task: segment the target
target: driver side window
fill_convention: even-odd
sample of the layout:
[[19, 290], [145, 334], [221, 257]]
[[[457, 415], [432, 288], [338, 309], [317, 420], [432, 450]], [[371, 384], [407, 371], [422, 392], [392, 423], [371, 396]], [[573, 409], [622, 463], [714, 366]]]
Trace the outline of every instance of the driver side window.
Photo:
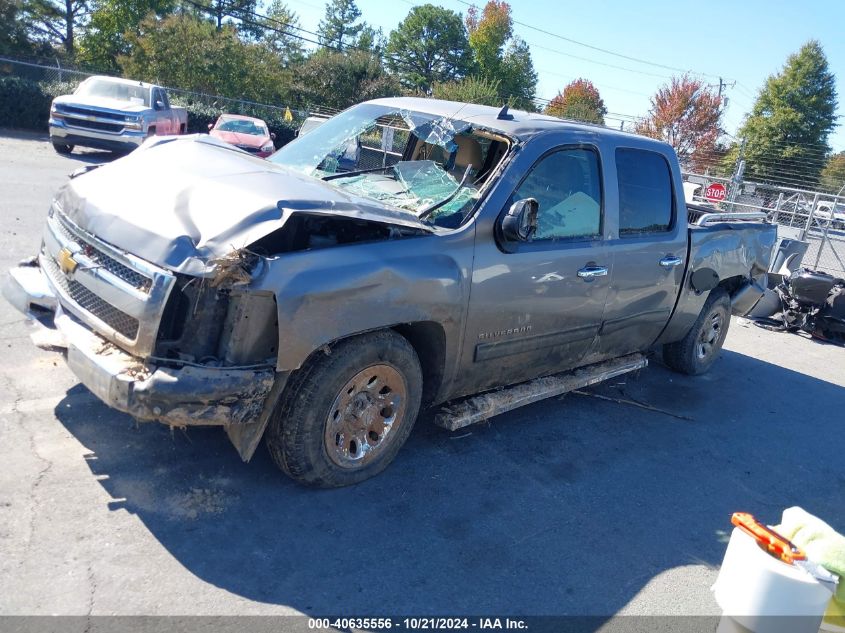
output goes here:
[[601, 235], [601, 196], [600, 175], [597, 152], [587, 149], [576, 148], [556, 151], [541, 158], [532, 168], [515, 192], [511, 202], [527, 198], [535, 198], [539, 204], [535, 240], [578, 239], [592, 238]]

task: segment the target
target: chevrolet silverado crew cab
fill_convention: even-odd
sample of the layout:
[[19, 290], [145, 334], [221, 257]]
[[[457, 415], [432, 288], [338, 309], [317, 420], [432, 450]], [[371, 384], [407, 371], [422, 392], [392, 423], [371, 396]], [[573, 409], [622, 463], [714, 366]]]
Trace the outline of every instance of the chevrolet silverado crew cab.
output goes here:
[[52, 103], [49, 124], [50, 141], [58, 153], [69, 154], [76, 145], [125, 153], [134, 149], [150, 136], [184, 134], [187, 128], [187, 111], [183, 108], [171, 106], [166, 90], [162, 87], [136, 81], [102, 76], [94, 76], [82, 81], [73, 94], [56, 97]]
[[661, 350], [669, 367], [689, 375], [705, 372], [718, 356], [733, 314], [746, 314], [763, 293], [776, 230], [761, 215], [719, 214], [686, 207], [677, 157], [670, 146], [651, 139], [525, 112], [425, 99], [399, 98], [370, 101], [350, 108], [262, 161], [206, 135], [152, 140], [127, 157], [71, 177], [51, 204], [39, 253], [10, 272], [5, 296], [41, 324], [40, 341], [65, 350], [69, 368], [103, 402], [140, 420], [156, 420], [172, 426], [213, 425], [223, 427], [244, 460], [249, 460], [263, 436], [275, 463], [297, 481], [316, 486], [339, 486], [362, 481], [386, 468], [407, 438], [422, 407], [438, 407], [433, 421], [452, 430], [509, 409], [645, 366], [649, 350]]

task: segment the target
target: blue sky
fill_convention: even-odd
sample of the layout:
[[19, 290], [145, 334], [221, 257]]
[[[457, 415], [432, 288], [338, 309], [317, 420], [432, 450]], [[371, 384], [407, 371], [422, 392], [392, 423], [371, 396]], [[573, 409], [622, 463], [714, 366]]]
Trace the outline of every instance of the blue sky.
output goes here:
[[[767, 76], [780, 70], [788, 55], [812, 37], [822, 42], [832, 71], [837, 74], [840, 126], [830, 140], [835, 151], [845, 151], [845, 3], [840, 0], [768, 1], [717, 0], [690, 2], [675, 0], [644, 0], [637, 2], [599, 0], [573, 2], [569, 0], [511, 0], [516, 34], [528, 41], [539, 77], [538, 97], [551, 98], [571, 80], [582, 76], [597, 85], [610, 113], [608, 123], [618, 126], [622, 120], [648, 112], [650, 95], [676, 71], [619, 57], [536, 31], [533, 27], [586, 44], [661, 65], [707, 74], [701, 78], [718, 85], [719, 77], [736, 85], [725, 90], [729, 100], [724, 119], [724, 128], [733, 135]], [[356, 0], [365, 20], [388, 33], [403, 19], [418, 0]], [[289, 7], [299, 14], [303, 28], [315, 31], [326, 7], [322, 0], [287, 0]], [[465, 15], [468, 5], [460, 0], [441, 0], [432, 2]], [[482, 0], [469, 0], [482, 7]]]

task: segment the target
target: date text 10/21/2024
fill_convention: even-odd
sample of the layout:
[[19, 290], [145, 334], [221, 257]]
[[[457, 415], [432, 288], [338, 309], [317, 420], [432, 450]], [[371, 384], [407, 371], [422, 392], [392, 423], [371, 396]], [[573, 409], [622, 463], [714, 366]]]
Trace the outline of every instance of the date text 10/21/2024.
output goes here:
[[387, 630], [393, 629], [404, 630], [524, 630], [528, 628], [526, 621], [518, 619], [489, 617], [477, 618], [412, 617], [405, 618], [309, 618], [308, 629], [321, 630], [337, 629], [346, 630], [352, 629]]

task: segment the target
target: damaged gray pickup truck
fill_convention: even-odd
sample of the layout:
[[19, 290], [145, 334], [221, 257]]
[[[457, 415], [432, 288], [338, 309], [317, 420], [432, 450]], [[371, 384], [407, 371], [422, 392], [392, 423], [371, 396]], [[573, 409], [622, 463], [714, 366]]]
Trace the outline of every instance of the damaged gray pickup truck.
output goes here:
[[421, 408], [440, 406], [433, 420], [452, 430], [527, 403], [643, 367], [649, 351], [661, 348], [667, 365], [686, 374], [704, 373], [717, 357], [733, 314], [746, 314], [763, 293], [776, 229], [753, 216], [706, 213], [685, 205], [678, 160], [669, 145], [633, 135], [524, 112], [432, 100], [402, 98], [366, 102], [343, 112], [263, 161], [206, 136], [151, 139], [126, 158], [71, 176], [50, 207], [39, 254], [11, 271], [3, 290], [10, 301], [38, 322], [40, 343], [66, 350], [67, 363], [79, 380], [108, 405], [138, 418], [176, 426], [221, 425], [245, 461], [264, 437], [275, 463], [300, 483], [329, 487], [357, 483], [385, 469], [405, 442]]

